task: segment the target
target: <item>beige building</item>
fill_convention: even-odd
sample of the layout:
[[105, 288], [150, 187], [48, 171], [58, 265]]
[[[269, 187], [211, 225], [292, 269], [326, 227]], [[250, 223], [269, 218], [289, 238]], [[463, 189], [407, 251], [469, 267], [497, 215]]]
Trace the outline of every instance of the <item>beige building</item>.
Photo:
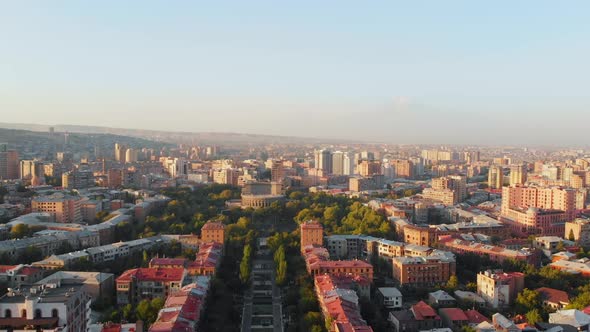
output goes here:
[[524, 185], [526, 183], [527, 177], [527, 169], [526, 165], [521, 164], [519, 165], [514, 165], [510, 166], [510, 186], [520, 185]]
[[466, 177], [462, 176], [448, 176], [446, 177], [436, 178], [432, 180], [432, 188], [428, 188], [423, 191], [424, 198], [430, 199], [441, 202], [446, 205], [455, 205], [464, 201], [467, 197]]
[[502, 188], [503, 184], [503, 170], [502, 166], [498, 165], [493, 165], [489, 167], [488, 178], [488, 184], [489, 188], [494, 189], [498, 189]]
[[69, 196], [58, 194], [54, 195], [50, 196], [35, 197], [31, 202], [32, 212], [45, 212], [50, 214], [54, 222], [65, 223], [82, 223], [81, 206], [81, 197]]
[[590, 246], [590, 220], [584, 219], [576, 219], [570, 222], [566, 222], [565, 227], [565, 232], [564, 237], [566, 240], [575, 241], [579, 245], [586, 247], [586, 246]]
[[524, 286], [524, 274], [519, 272], [506, 273], [501, 271], [494, 271], [488, 270], [477, 274], [477, 294], [482, 297], [491, 308], [501, 308], [511, 305], [516, 298], [517, 294], [523, 290]]
[[41, 285], [37, 285], [10, 291], [0, 299], [0, 325], [4, 331], [22, 331], [26, 330], [39, 331], [88, 331], [90, 322], [90, 298], [84, 290], [82, 284], [64, 285], [57, 282]]

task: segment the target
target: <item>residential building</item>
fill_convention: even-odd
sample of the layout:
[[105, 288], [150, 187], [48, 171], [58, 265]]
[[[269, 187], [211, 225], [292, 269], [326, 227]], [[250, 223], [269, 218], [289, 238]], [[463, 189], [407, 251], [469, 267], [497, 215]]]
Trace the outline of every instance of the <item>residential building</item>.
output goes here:
[[221, 222], [214, 222], [210, 221], [204, 224], [201, 230], [201, 240], [204, 242], [213, 242], [224, 243], [225, 235], [225, 225]]
[[568, 310], [560, 310], [554, 313], [549, 314], [549, 323], [556, 324], [561, 324], [573, 326], [578, 331], [590, 331], [590, 315], [578, 310], [574, 309], [570, 309]]
[[161, 298], [165, 298], [173, 292], [181, 289], [186, 274], [186, 270], [181, 268], [139, 268], [126, 271], [116, 279], [117, 293], [117, 304], [122, 305], [131, 303], [135, 305], [143, 299]]
[[542, 304], [555, 310], [563, 309], [570, 304], [569, 295], [564, 291], [546, 287], [542, 287], [535, 290], [540, 293]]
[[550, 188], [544, 188], [532, 186], [511, 186], [503, 188], [501, 216], [503, 221], [510, 222], [513, 226], [514, 230], [520, 232], [527, 234], [554, 235], [560, 236], [564, 234], [565, 226], [565, 222], [573, 220], [576, 212], [575, 206], [576, 192], [571, 189], [565, 189], [556, 187]]
[[511, 165], [510, 168], [510, 186], [520, 185], [524, 185], [526, 183], [527, 179], [527, 168], [526, 164], [521, 164], [517, 165]]
[[300, 224], [301, 248], [302, 252], [307, 246], [323, 246], [323, 227], [319, 222], [314, 220], [310, 220]]
[[372, 329], [361, 316], [360, 312], [359, 299], [354, 290], [341, 288], [332, 280], [332, 276], [328, 275], [317, 275], [314, 279], [316, 293], [321, 310], [330, 332], [338, 332], [355, 331], [372, 332]]
[[81, 284], [73, 284], [63, 285], [59, 282], [37, 285], [19, 289], [13, 289], [0, 298], [0, 331], [22, 331], [30, 329], [40, 331], [88, 331], [90, 320], [90, 298], [86, 293]]
[[474, 237], [470, 235], [464, 235], [465, 238], [473, 238], [473, 240], [467, 240], [459, 235], [445, 235], [439, 237], [438, 243], [441, 248], [445, 249], [457, 254], [464, 254], [469, 253], [481, 256], [486, 256], [491, 260], [500, 263], [504, 262], [506, 260], [513, 260], [522, 261], [536, 266], [539, 262], [539, 256], [537, 251], [529, 249], [509, 249], [502, 247], [476, 241]]
[[458, 308], [439, 308], [439, 314], [445, 325], [449, 327], [453, 331], [461, 331], [464, 326], [468, 326], [470, 322], [469, 318], [466, 313], [462, 310]]
[[423, 285], [433, 285], [446, 282], [456, 271], [456, 265], [454, 256], [449, 253], [440, 252], [424, 257], [396, 257], [392, 258], [393, 274], [393, 278], [397, 280], [401, 285], [409, 284], [418, 286]]
[[432, 179], [432, 188], [425, 188], [422, 194], [424, 198], [430, 199], [441, 202], [446, 205], [455, 205], [464, 201], [467, 197], [466, 177], [462, 176], [449, 176]]
[[31, 266], [25, 265], [19, 264], [21, 265], [0, 265], [0, 283], [6, 287], [11, 288], [20, 288], [24, 285], [31, 285], [39, 280], [43, 277], [43, 270], [39, 268]]
[[477, 293], [493, 308], [502, 308], [511, 305], [516, 298], [517, 294], [523, 290], [524, 286], [524, 274], [519, 272], [506, 273], [500, 270], [495, 271], [487, 270], [477, 274]]
[[454, 293], [455, 297], [459, 303], [463, 304], [464, 306], [471, 307], [484, 307], [486, 304], [485, 300], [480, 296], [473, 292], [467, 291], [456, 290]]
[[456, 305], [456, 300], [449, 294], [446, 291], [442, 290], [437, 290], [439, 291], [432, 292], [428, 294], [428, 303], [433, 306], [440, 307], [452, 307]]
[[163, 308], [159, 311], [157, 319], [150, 327], [148, 331], [152, 332], [191, 331], [195, 332], [198, 331], [198, 325], [200, 321], [206, 305], [207, 294], [210, 287], [210, 278], [206, 277], [199, 277], [195, 283], [191, 283], [180, 290], [169, 295], [166, 299]]
[[376, 293], [377, 303], [387, 309], [402, 309], [402, 303], [403, 297], [401, 292], [397, 288], [393, 287], [379, 287]]
[[488, 176], [488, 184], [489, 188], [494, 189], [501, 189], [503, 186], [503, 182], [504, 176], [503, 171], [503, 167], [499, 165], [493, 165], [489, 167]]
[[388, 319], [393, 327], [393, 332], [408, 332], [428, 330], [442, 327], [442, 320], [435, 310], [426, 303], [422, 301], [412, 306], [410, 310], [390, 311]]
[[188, 264], [188, 274], [192, 276], [197, 275], [214, 276], [221, 261], [223, 253], [223, 244], [218, 242], [205, 242], [200, 245], [199, 250], [194, 261]]
[[83, 286], [83, 291], [90, 297], [92, 302], [95, 303], [102, 301], [107, 304], [111, 299], [114, 291], [115, 283], [114, 275], [110, 273], [74, 271], [59, 271], [47, 277], [36, 282], [35, 285], [43, 285], [55, 283], [60, 283], [62, 286], [82, 284]]
[[80, 189], [87, 188], [95, 186], [94, 175], [92, 171], [88, 170], [76, 170], [74, 171], [70, 171], [62, 174], [62, 187], [66, 189]]
[[327, 150], [323, 149], [325, 150], [318, 150], [314, 151], [315, 161], [315, 168], [323, 170], [326, 174], [328, 174], [333, 171], [332, 170], [332, 155], [331, 151]]
[[8, 145], [5, 143], [0, 143], [0, 180], [19, 179], [19, 155], [17, 151], [8, 149]]
[[57, 194], [50, 196], [41, 196], [33, 198], [31, 202], [31, 207], [33, 212], [45, 212], [50, 214], [53, 222], [66, 223], [82, 223], [82, 217], [80, 209], [81, 203], [81, 198], [77, 196], [72, 196]]

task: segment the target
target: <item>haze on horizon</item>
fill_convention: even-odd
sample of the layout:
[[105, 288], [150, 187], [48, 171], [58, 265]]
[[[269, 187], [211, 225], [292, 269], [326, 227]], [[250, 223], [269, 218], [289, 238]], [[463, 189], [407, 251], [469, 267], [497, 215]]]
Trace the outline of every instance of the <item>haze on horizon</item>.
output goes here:
[[590, 3], [581, 0], [562, 3], [547, 1], [499, 1], [488, 4], [466, 1], [359, 2], [343, 1], [279, 3], [271, 1], [163, 2], [151, 1], [132, 2], [18, 1], [3, 3], [0, 27], [0, 122], [87, 125], [181, 131], [207, 131], [383, 141], [401, 143], [514, 144], [587, 145], [587, 129], [590, 122], [590, 65], [590, 22], [587, 18]]

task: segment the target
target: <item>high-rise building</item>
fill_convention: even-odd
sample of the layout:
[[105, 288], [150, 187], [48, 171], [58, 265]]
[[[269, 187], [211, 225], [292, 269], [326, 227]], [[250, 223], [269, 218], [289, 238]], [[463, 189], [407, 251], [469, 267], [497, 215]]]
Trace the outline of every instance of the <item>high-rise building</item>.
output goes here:
[[393, 160], [389, 163], [395, 168], [395, 177], [398, 178], [402, 178], [413, 179], [415, 175], [415, 169], [414, 164], [412, 161], [406, 160]]
[[502, 166], [498, 165], [493, 165], [489, 167], [488, 178], [488, 184], [489, 188], [494, 189], [501, 189], [503, 186], [503, 178], [504, 180], [503, 170]]
[[527, 177], [527, 169], [526, 164], [520, 164], [518, 165], [514, 165], [510, 166], [510, 184], [511, 186], [518, 185], [523, 185], [526, 183]]
[[125, 162], [127, 148], [124, 146], [118, 143], [116, 143], [115, 146], [115, 160], [119, 162]]
[[557, 187], [546, 188], [531, 186], [511, 186], [503, 188], [502, 199], [501, 217], [507, 222], [511, 222], [516, 231], [529, 234], [537, 234], [562, 236], [564, 232], [564, 223], [574, 219], [576, 210], [576, 191], [571, 189], [565, 189]]
[[44, 183], [44, 166], [43, 162], [36, 160], [22, 160], [20, 163], [20, 171], [21, 179], [26, 180], [30, 180], [32, 185], [40, 185]]
[[15, 179], [19, 178], [19, 161], [18, 152], [15, 150], [9, 150], [8, 145], [4, 143], [0, 143], [0, 180]]
[[134, 163], [138, 161], [138, 154], [137, 150], [130, 148], [128, 149], [127, 149], [125, 153], [125, 157], [124, 161], [127, 163]]
[[343, 156], [343, 174], [346, 175], [353, 175], [354, 173], [354, 159], [348, 154], [350, 153], [344, 153]]
[[328, 150], [323, 149], [321, 150], [316, 150], [314, 154], [315, 154], [315, 168], [323, 170], [326, 174], [329, 174], [332, 170], [332, 159], [331, 152]]
[[381, 174], [381, 163], [380, 161], [370, 160], [362, 160], [358, 165], [358, 171], [361, 176], [366, 177], [377, 175]]
[[62, 178], [62, 187], [68, 189], [80, 189], [92, 187], [95, 185], [94, 175], [92, 171], [88, 170], [76, 170], [72, 171], [63, 173]]
[[343, 175], [345, 174], [344, 165], [344, 153], [340, 151], [337, 151], [332, 154], [332, 168], [331, 173], [335, 175]]
[[282, 160], [272, 160], [271, 165], [271, 181], [274, 182], [282, 182], [285, 178], [285, 172], [283, 162]]
[[467, 197], [466, 177], [462, 176], [448, 176], [446, 177], [436, 178], [432, 180], [432, 188], [424, 189], [423, 196], [426, 198], [439, 201], [446, 205], [454, 205], [464, 201]]

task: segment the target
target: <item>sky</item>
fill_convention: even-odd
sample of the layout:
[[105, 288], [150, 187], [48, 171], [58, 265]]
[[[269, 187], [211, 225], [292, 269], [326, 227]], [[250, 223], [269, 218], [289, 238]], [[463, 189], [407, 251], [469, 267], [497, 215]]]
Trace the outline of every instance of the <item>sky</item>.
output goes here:
[[256, 0], [240, 1], [30, 1], [5, 1], [0, 4], [0, 122], [90, 125], [182, 131], [237, 132], [399, 143], [502, 144], [587, 144], [590, 119], [590, 2], [586, 1], [363, 1], [260, 1]]

